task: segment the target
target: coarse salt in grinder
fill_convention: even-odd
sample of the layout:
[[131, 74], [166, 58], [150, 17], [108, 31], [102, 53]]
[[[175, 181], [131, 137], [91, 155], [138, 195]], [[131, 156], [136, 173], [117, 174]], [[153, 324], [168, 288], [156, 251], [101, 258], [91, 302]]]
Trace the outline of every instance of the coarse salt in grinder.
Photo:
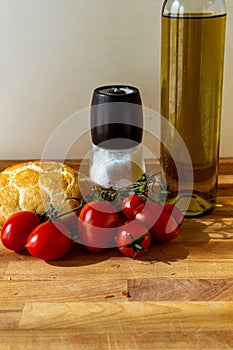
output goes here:
[[145, 170], [144, 159], [142, 150], [143, 124], [143, 114], [140, 94], [138, 89], [130, 86], [115, 85], [113, 86], [105, 86], [94, 89], [91, 106], [91, 123], [92, 153], [90, 167], [90, 179], [97, 184], [107, 188], [112, 186], [117, 188], [125, 186], [137, 180]]

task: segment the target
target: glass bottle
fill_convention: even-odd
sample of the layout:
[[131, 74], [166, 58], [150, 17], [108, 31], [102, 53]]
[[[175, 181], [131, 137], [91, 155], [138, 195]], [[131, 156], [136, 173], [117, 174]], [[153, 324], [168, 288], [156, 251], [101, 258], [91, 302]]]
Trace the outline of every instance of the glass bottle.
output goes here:
[[[226, 8], [224, 0], [165, 0], [162, 10], [162, 30], [161, 69], [161, 115], [174, 126], [184, 141], [190, 155], [193, 171], [193, 191], [187, 208], [186, 188], [189, 176], [185, 171], [185, 164], [180, 164], [179, 159], [173, 160], [165, 146], [176, 147], [176, 141], [171, 128], [165, 122], [161, 121], [161, 163], [167, 178], [172, 178], [168, 201], [176, 205], [186, 212], [186, 217], [202, 216], [212, 211], [215, 207], [216, 201], [219, 153], [222, 95], [226, 17]], [[183, 168], [184, 180], [183, 188], [181, 195], [177, 196], [177, 189], [179, 181], [183, 181], [177, 177], [177, 167]]]
[[122, 85], [116, 85], [112, 86], [104, 86], [96, 88], [93, 93], [91, 108], [91, 124], [92, 152], [89, 175], [91, 180], [97, 184], [107, 188], [112, 186], [116, 188], [125, 186], [139, 179], [142, 174], [145, 170], [144, 159], [141, 145], [143, 134], [143, 114], [139, 90], [135, 87]]

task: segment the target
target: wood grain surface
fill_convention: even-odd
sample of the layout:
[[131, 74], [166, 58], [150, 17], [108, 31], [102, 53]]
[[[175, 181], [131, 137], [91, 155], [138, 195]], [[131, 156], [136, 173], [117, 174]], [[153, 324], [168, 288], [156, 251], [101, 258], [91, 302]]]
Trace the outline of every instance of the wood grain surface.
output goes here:
[[[216, 209], [212, 214], [199, 219], [186, 219], [180, 230], [180, 235], [176, 240], [164, 245], [153, 245], [149, 252], [136, 260], [124, 257], [115, 249], [99, 254], [88, 253], [81, 247], [74, 244], [69, 254], [64, 259], [48, 263], [34, 258], [25, 253], [19, 254], [9, 251], [0, 246], [0, 349], [74, 349], [83, 350], [96, 349], [100, 350], [175, 349], [233, 349], [233, 159], [222, 159], [220, 163], [218, 202]], [[1, 161], [0, 170], [15, 162], [13, 161]], [[66, 163], [78, 169], [79, 163], [73, 160]]]

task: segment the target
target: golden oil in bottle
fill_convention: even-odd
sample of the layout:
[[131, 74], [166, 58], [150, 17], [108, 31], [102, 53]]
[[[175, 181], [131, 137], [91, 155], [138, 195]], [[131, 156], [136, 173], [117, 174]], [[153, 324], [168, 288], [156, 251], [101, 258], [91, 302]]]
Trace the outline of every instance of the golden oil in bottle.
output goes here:
[[193, 194], [188, 208], [184, 208], [186, 204], [186, 197], [185, 185], [178, 199], [177, 190], [179, 183], [177, 176], [177, 167], [186, 169], [184, 164], [179, 164], [179, 160], [172, 159], [166, 145], [170, 148], [176, 147], [176, 142], [173, 131], [166, 125], [161, 127], [161, 136], [162, 140], [161, 151], [161, 163], [167, 178], [173, 177], [168, 200], [186, 211], [186, 216], [200, 216], [210, 212], [214, 209], [216, 202], [221, 118], [223, 73], [226, 14], [218, 15], [200, 14], [196, 13], [182, 16], [162, 15], [161, 89], [161, 113], [176, 129], [182, 138], [190, 154], [193, 170]]

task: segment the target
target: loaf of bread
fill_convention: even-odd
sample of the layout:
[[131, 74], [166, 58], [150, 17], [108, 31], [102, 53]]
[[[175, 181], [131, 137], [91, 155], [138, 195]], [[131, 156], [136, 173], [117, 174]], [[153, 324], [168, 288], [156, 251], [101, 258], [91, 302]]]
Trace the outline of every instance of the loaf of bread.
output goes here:
[[80, 190], [80, 182], [82, 182], [82, 188], [89, 187], [87, 178], [79, 172], [60, 162], [38, 161], [21, 163], [9, 167], [0, 173], [0, 228], [7, 218], [14, 213], [20, 211], [25, 210], [34, 212], [41, 214], [48, 209], [51, 203], [56, 208], [60, 207], [60, 212], [63, 212], [78, 206], [82, 198], [82, 194]]

